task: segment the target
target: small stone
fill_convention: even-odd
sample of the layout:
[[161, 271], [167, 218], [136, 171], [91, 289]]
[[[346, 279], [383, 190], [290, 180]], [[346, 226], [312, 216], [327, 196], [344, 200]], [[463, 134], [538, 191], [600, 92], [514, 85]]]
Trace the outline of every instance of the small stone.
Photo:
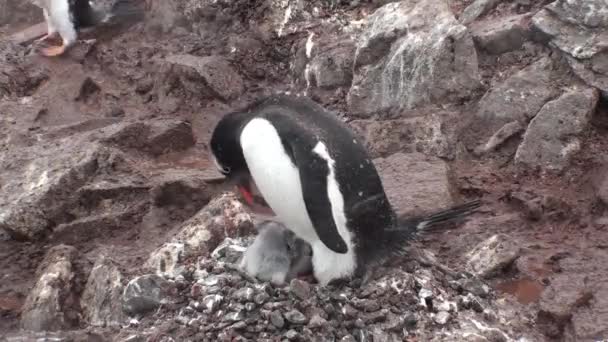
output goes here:
[[447, 312], [445, 311], [441, 311], [435, 315], [434, 320], [437, 324], [442, 325], [446, 325], [450, 318], [450, 314]]
[[484, 241], [479, 244], [470, 252], [467, 255], [468, 260], [466, 266], [469, 271], [474, 274], [481, 277], [488, 278], [501, 271], [519, 257], [520, 253], [520, 246], [514, 242], [506, 234], [497, 234]]
[[403, 316], [404, 322], [405, 327], [410, 329], [414, 328], [417, 324], [418, 320], [415, 314], [411, 312], [408, 312]]
[[298, 298], [302, 300], [305, 300], [309, 298], [311, 290], [310, 291], [310, 286], [311, 285], [306, 282], [296, 278], [290, 281], [290, 291]]
[[261, 305], [265, 303], [270, 297], [266, 292], [261, 292], [263, 293], [258, 293], [254, 298], [254, 303]]
[[229, 313], [225, 315], [224, 320], [232, 322], [236, 322], [244, 320], [246, 316], [246, 314], [243, 309], [238, 311]]
[[440, 311], [452, 312], [455, 311], [456, 307], [456, 304], [452, 302], [445, 301], [441, 301], [436, 307], [437, 310]]
[[255, 309], [256, 305], [253, 303], [246, 303], [245, 306], [245, 310], [247, 310], [249, 312], [253, 311]]
[[346, 317], [351, 318], [355, 318], [359, 313], [357, 310], [350, 305], [348, 304], [347, 304], [342, 308], [342, 312]]
[[123, 309], [130, 314], [140, 314], [154, 309], [167, 302], [168, 289], [170, 285], [165, 279], [157, 275], [144, 275], [131, 280], [127, 285], [122, 296], [123, 304]]
[[360, 318], [357, 318], [354, 323], [355, 327], [360, 328], [358, 329], [363, 329], [366, 325], [364, 321]]
[[270, 320], [272, 324], [273, 325], [278, 328], [281, 329], [285, 325], [285, 321], [282, 315], [279, 311], [272, 311], [270, 315]]
[[308, 324], [309, 327], [314, 329], [315, 328], [319, 328], [327, 325], [328, 323], [328, 321], [319, 315], [317, 314], [316, 314], [312, 316]]
[[292, 330], [287, 331], [284, 336], [289, 340], [292, 341], [292, 340], [296, 340], [298, 339], [300, 335], [299, 334], [296, 330], [290, 329]]
[[459, 298], [459, 307], [461, 307], [461, 309], [471, 309], [478, 313], [482, 313], [484, 309], [480, 302], [478, 298], [476, 298], [473, 294], [469, 293], [465, 296], [463, 296]]
[[211, 313], [215, 312], [219, 307], [223, 299], [223, 297], [219, 295], [215, 294], [211, 294], [213, 295], [208, 295], [204, 297], [202, 301], [203, 307], [204, 307], [206, 312]]
[[358, 308], [366, 312], [374, 312], [380, 310], [380, 304], [375, 300], [364, 300], [358, 304]]
[[299, 311], [294, 309], [285, 314], [285, 317], [287, 321], [293, 324], [304, 324], [308, 321], [307, 320], [306, 316]]
[[[356, 340], [355, 337], [349, 334], [350, 335], [346, 335], [340, 339], [340, 342], [357, 342], [357, 338]], [[359, 341], [362, 342], [362, 340]]]
[[247, 323], [243, 321], [241, 321], [232, 325], [231, 328], [235, 329], [236, 330], [242, 330], [246, 328], [247, 327]]
[[482, 298], [486, 298], [490, 292], [490, 287], [477, 278], [469, 278], [463, 280], [461, 284], [462, 288], [466, 291], [474, 295], [478, 296]]
[[255, 293], [253, 289], [249, 287], [245, 287], [236, 291], [233, 296], [233, 297], [241, 302], [250, 302], [254, 299], [254, 295]]

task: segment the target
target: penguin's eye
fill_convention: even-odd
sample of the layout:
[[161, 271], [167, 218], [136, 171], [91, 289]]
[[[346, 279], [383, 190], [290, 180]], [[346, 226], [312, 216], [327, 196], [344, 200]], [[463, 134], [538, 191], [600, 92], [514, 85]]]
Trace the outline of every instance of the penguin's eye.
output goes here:
[[215, 156], [212, 156], [213, 163], [214, 163], [219, 172], [225, 175], [229, 174], [231, 170], [230, 167], [223, 166], [220, 164]]

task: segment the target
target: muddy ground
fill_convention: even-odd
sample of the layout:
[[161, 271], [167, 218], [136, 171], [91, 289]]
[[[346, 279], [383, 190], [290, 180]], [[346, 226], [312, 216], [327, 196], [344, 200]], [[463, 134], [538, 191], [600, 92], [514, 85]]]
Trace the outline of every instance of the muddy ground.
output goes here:
[[[387, 120], [384, 113], [365, 115], [351, 113], [346, 99], [352, 75], [341, 85], [340, 74], [333, 87], [318, 87], [306, 77], [302, 60], [311, 31], [322, 40], [340, 44], [342, 37], [360, 29], [356, 22], [380, 7], [381, 3], [340, 4], [331, 9], [323, 2], [312, 1], [297, 5], [299, 10], [283, 24], [284, 9], [260, 0], [219, 1], [197, 7], [194, 0], [179, 4], [149, 0], [140, 4], [147, 12], [146, 19], [131, 26], [88, 33], [96, 43], [81, 42], [65, 57], [52, 59], [37, 56], [34, 45], [11, 43], [10, 35], [40, 19], [35, 9], [17, 7], [19, 23], [3, 18], [0, 64], [0, 149], [4, 155], [0, 179], [0, 188], [7, 185], [30, 155], [42, 155], [61, 143], [76, 150], [86, 141], [103, 141], [104, 148], [112, 148], [98, 172], [86, 176], [94, 186], [79, 192], [76, 200], [52, 216], [47, 226], [30, 236], [0, 231], [0, 333], [17, 332], [24, 303], [36, 281], [41, 262], [50, 248], [62, 244], [74, 246], [83, 257], [74, 266], [87, 275], [100, 251], [109, 252], [127, 278], [135, 276], [151, 252], [173, 235], [178, 227], [220, 192], [216, 185], [199, 181], [210, 167], [207, 142], [216, 121], [229, 110], [241, 107], [257, 97], [276, 92], [306, 93], [358, 127], [357, 120]], [[461, 271], [471, 249], [494, 234], [504, 233], [512, 244], [521, 248], [516, 259], [487, 280], [504, 304], [536, 319], [533, 324], [521, 328], [540, 333], [545, 340], [587, 341], [608, 339], [608, 203], [602, 202], [597, 190], [608, 171], [608, 100], [600, 98], [588, 127], [580, 134], [581, 147], [564, 170], [557, 174], [522, 168], [513, 161], [521, 136], [515, 134], [501, 149], [478, 157], [470, 146], [485, 140], [469, 129], [482, 95], [518, 71], [546, 56], [553, 58], [561, 75], [559, 81], [567, 86], [580, 83], [556, 51], [541, 42], [529, 39], [521, 47], [496, 55], [477, 47], [481, 86], [450, 104], [407, 109], [405, 117], [420, 117], [432, 111], [446, 111], [460, 115], [445, 122], [455, 133], [443, 158], [450, 167], [450, 192], [457, 201], [481, 197], [485, 201], [482, 210], [460, 227], [423, 238], [419, 243], [436, 254], [440, 263]], [[410, 143], [412, 130], [394, 137], [397, 128], [375, 136], [368, 143], [378, 157], [400, 152], [429, 152]], [[475, 21], [479, 24], [516, 14], [535, 13], [549, 2], [505, 1]], [[183, 67], [182, 54], [216, 57], [204, 80]], [[451, 1], [451, 9], [457, 17], [473, 1]], [[77, 279], [75, 293], [82, 292], [86, 279]], [[436, 209], [420, 205], [403, 210]], [[346, 45], [340, 58], [353, 52]], [[92, 218], [93, 226], [77, 223]], [[130, 127], [135, 122], [143, 123], [144, 128]], [[393, 193], [410, 189], [386, 189]], [[561, 302], [566, 307], [550, 310]], [[65, 196], [47, 200], [61, 202]], [[113, 127], [117, 124], [125, 125], [117, 131]], [[442, 154], [431, 149], [428, 155]], [[284, 25], [281, 37], [276, 31]], [[46, 163], [53, 165], [52, 154]]]

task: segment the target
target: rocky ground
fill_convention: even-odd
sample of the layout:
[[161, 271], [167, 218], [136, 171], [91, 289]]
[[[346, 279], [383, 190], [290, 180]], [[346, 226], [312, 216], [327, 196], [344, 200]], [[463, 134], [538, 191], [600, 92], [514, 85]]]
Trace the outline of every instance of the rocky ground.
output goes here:
[[[97, 38], [95, 42], [81, 42], [62, 59], [38, 57], [35, 46], [15, 42], [14, 33], [42, 20], [39, 11], [25, 2], [0, 0], [0, 285], [0, 338], [10, 341], [208, 341], [213, 340], [468, 341], [599, 341], [608, 339], [608, 6], [604, 1], [455, 0], [367, 1], [235, 0], [139, 1], [147, 17], [134, 25], [107, 27], [83, 34], [82, 39]], [[254, 219], [232, 194], [225, 193], [209, 166], [207, 140], [220, 115], [266, 94], [285, 91], [308, 95], [336, 112], [363, 138], [374, 157], [392, 203], [400, 212], [422, 212], [481, 197], [486, 204], [463, 225], [419, 239], [408, 256], [380, 268], [372, 282], [324, 288], [296, 279], [283, 288], [258, 282], [235, 271], [232, 266], [252, 238]]]

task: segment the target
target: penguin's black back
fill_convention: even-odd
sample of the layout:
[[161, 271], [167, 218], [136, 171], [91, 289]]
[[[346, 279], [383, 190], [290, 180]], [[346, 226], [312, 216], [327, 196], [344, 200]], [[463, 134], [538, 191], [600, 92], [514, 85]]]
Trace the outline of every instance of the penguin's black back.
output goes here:
[[96, 24], [96, 17], [93, 10], [88, 0], [68, 0], [69, 8], [71, 16], [72, 21], [76, 29], [92, 26]]
[[[381, 180], [368, 152], [360, 140], [347, 125], [317, 103], [307, 98], [284, 95], [274, 95], [249, 107], [250, 118], [259, 117], [269, 120], [276, 129], [290, 158], [295, 163], [293, 154], [290, 150], [290, 144], [297, 144], [306, 148], [311, 153], [318, 141], [322, 141], [326, 146], [331, 157], [335, 160], [334, 171], [344, 199], [344, 209], [349, 230], [354, 231], [358, 259], [367, 260], [374, 257], [386, 240], [384, 230], [393, 226], [396, 219], [395, 214], [385, 194]], [[327, 194], [327, 189], [320, 189], [320, 195]], [[359, 203], [372, 199], [370, 203], [360, 206]], [[362, 212], [358, 212], [358, 208], [363, 208]]]

